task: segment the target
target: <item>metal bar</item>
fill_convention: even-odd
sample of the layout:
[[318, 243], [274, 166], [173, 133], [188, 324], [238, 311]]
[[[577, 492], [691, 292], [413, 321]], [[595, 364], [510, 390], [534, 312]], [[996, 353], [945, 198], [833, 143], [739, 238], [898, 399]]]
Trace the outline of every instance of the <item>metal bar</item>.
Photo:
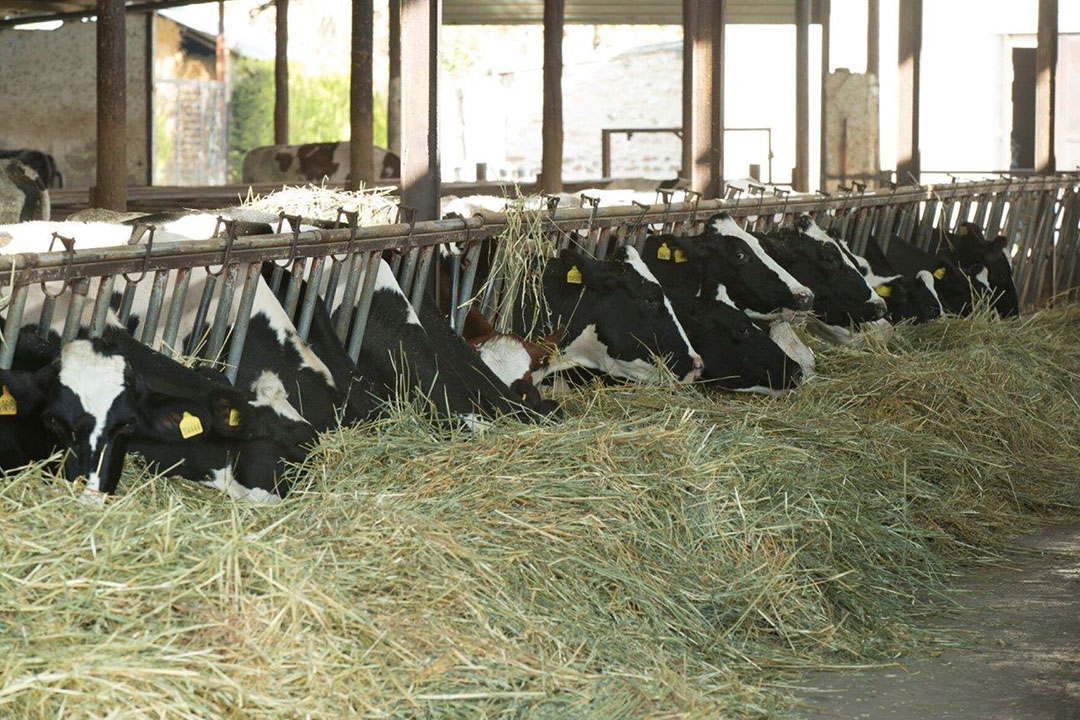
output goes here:
[[216, 314], [209, 338], [206, 358], [212, 362], [217, 362], [222, 349], [224, 345], [232, 311], [232, 306], [235, 294], [236, 284], [239, 274], [239, 265], [233, 264], [228, 267], [224, 274], [224, 279], [220, 293]]
[[297, 308], [305, 274], [305, 269], [307, 260], [299, 257], [292, 265], [289, 281], [283, 306], [290, 320], [295, 321]]
[[433, 246], [425, 247], [421, 252], [421, 258], [412, 293], [410, 297], [410, 303], [416, 312], [418, 312], [423, 302], [426, 286], [431, 270], [432, 260], [435, 249]]
[[467, 249], [464, 261], [465, 267], [460, 290], [458, 306], [453, 309], [457, 319], [457, 327], [459, 334], [463, 332], [465, 319], [471, 304], [473, 290], [479, 262], [479, 257], [483, 243], [477, 242]]
[[354, 363], [358, 360], [362, 347], [367, 322], [370, 312], [378, 274], [380, 269], [381, 257], [376, 253], [370, 253], [366, 262], [366, 270], [359, 300], [356, 306], [347, 351], [350, 358]]
[[[369, 254], [361, 253], [352, 253], [350, 257], [348, 274], [338, 317], [335, 324], [335, 334], [342, 343], [346, 342], [358, 287], [365, 270], [366, 260]], [[333, 313], [334, 307], [333, 302], [328, 302], [328, 309]]]
[[51, 296], [46, 296], [43, 301], [42, 308], [39, 318], [37, 332], [39, 336], [43, 338], [47, 337], [51, 327], [57, 302], [57, 297]]
[[302, 339], [306, 341], [309, 333], [316, 303], [319, 299], [319, 294], [325, 263], [325, 257], [312, 259], [312, 267], [309, 276], [299, 319], [296, 326], [297, 332]]
[[278, 145], [289, 144], [289, 104], [287, 48], [288, 44], [288, 0], [275, 0], [275, 50], [274, 73], [274, 111], [273, 115], [274, 143]]
[[563, 114], [562, 91], [563, 59], [562, 49], [564, 32], [565, 0], [544, 0], [543, 47], [543, 91], [541, 188], [544, 193], [562, 192], [563, 132]]
[[828, 181], [828, 115], [829, 103], [826, 90], [830, 71], [831, 37], [831, 0], [817, 0], [821, 30], [820, 96], [820, 124], [819, 141], [820, 145], [819, 164], [820, 175], [819, 182], [819, 189], [827, 191]]
[[0, 340], [0, 369], [11, 369], [18, 338], [21, 330], [22, 321], [29, 289], [29, 285], [22, 285], [14, 288], [6, 315], [3, 336]]
[[184, 311], [184, 307], [191, 277], [192, 269], [177, 269], [169, 310], [163, 334], [161, 351], [172, 357], [179, 357], [181, 349], [176, 342], [180, 324]]
[[[458, 308], [461, 303], [460, 291], [461, 279], [461, 265], [462, 257], [460, 253], [453, 255], [451, 262], [450, 277], [450, 298], [448, 306], [448, 316], [451, 329], [461, 335], [461, 324], [457, 322], [458, 316]], [[436, 297], [438, 297], [438, 291], [436, 291]]]
[[61, 346], [71, 342], [77, 335], [80, 328], [89, 286], [89, 279], [81, 278], [72, 283], [69, 304], [61, 339]]
[[106, 326], [107, 316], [110, 307], [115, 281], [115, 276], [109, 275], [98, 278], [98, 286], [90, 329], [90, 337], [94, 338], [101, 337]]
[[437, 128], [439, 55], [439, 33], [442, 3], [438, 0], [411, 0], [401, 4], [403, 101], [402, 122], [402, 205], [416, 209], [418, 220], [428, 220], [438, 217], [440, 190], [439, 148]]
[[169, 271], [158, 271], [155, 275], [144, 319], [142, 324], [141, 343], [152, 347], [165, 297], [165, 293], [169, 278]]
[[249, 326], [255, 297], [261, 277], [261, 268], [259, 264], [251, 264], [246, 268], [244, 285], [237, 314], [232, 331], [228, 356], [224, 373], [231, 383], [236, 384], [239, 368]]
[[188, 355], [196, 355], [200, 350], [206, 328], [206, 321], [217, 283], [217, 276], [212, 275], [207, 272], [205, 278], [203, 289], [192, 328], [186, 353]]
[[99, 207], [122, 212], [126, 210], [127, 195], [126, 72], [125, 0], [98, 0], [98, 17], [96, 25], [97, 58], [96, 143], [96, 185], [93, 190], [94, 204]]

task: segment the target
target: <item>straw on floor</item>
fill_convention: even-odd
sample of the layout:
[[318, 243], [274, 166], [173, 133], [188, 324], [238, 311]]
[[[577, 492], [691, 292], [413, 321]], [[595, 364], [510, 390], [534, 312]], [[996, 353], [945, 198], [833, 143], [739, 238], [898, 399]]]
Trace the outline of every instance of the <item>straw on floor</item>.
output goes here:
[[820, 376], [783, 399], [713, 394], [694, 387], [585, 387], [569, 395], [563, 422], [532, 427], [503, 419], [481, 437], [447, 434], [406, 410], [374, 427], [329, 432], [298, 476], [298, 490], [280, 506], [251, 507], [190, 484], [130, 469], [118, 498], [97, 509], [77, 502], [75, 489], [36, 467], [8, 477], [0, 488], [0, 716], [7, 717], [596, 717], [757, 717], [785, 707], [777, 682], [788, 669], [880, 662], [902, 649], [942, 641], [912, 628], [922, 614], [952, 606], [942, 587], [955, 563], [989, 557], [1015, 532], [1080, 506], [1079, 309], [1067, 307], [1008, 323], [981, 317], [900, 329], [887, 349], [859, 350], [818, 346]]

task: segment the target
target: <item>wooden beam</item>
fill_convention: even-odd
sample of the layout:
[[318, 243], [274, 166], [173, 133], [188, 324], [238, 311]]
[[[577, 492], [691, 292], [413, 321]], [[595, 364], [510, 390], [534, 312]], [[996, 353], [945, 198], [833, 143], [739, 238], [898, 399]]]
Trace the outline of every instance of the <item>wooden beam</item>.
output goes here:
[[388, 149], [400, 156], [401, 148], [401, 0], [389, 0], [389, 59], [389, 76], [387, 102], [387, 119]]
[[441, 0], [401, 0], [402, 54], [402, 205], [416, 209], [416, 220], [433, 220], [439, 216], [440, 164], [437, 125], [437, 82], [439, 67], [438, 37], [441, 18]]
[[796, 164], [792, 181], [793, 189], [798, 192], [810, 192], [810, 155], [809, 118], [810, 114], [809, 95], [809, 66], [810, 62], [809, 39], [810, 12], [811, 0], [795, 0], [796, 51], [796, 97], [795, 101], [796, 115]]
[[1038, 39], [1036, 60], [1035, 115], [1035, 169], [1037, 174], [1047, 174], [1054, 173], [1056, 169], [1055, 145], [1055, 127], [1056, 77], [1058, 49], [1058, 0], [1039, 0], [1038, 9]]
[[375, 179], [373, 155], [374, 136], [373, 113], [373, 74], [372, 65], [373, 43], [373, 0], [352, 0], [352, 58], [350, 80], [350, 171], [348, 189], [357, 190], [362, 185], [371, 186]]
[[689, 96], [689, 117], [684, 119], [684, 143], [689, 145], [690, 188], [709, 199], [722, 197], [724, 188], [723, 173], [723, 58], [726, 0], [687, 0], [684, 4], [684, 45], [690, 51], [683, 59], [690, 66], [684, 69], [684, 101]]
[[562, 192], [563, 133], [562, 90], [562, 74], [563, 68], [562, 53], [565, 7], [564, 0], [544, 0], [544, 39], [542, 153], [541, 188], [545, 193]]
[[880, 0], [867, 0], [868, 6], [867, 37], [867, 73], [880, 77]]
[[826, 99], [826, 89], [830, 68], [831, 22], [831, 0], [819, 0], [821, 29], [821, 62], [820, 73], [821, 81], [820, 86], [821, 92], [820, 115], [820, 157], [819, 166], [820, 170], [819, 189], [828, 189], [828, 146], [827, 117], [828, 103]]
[[126, 93], [126, 38], [124, 0], [98, 0], [97, 41], [97, 148], [96, 185], [93, 195], [93, 202], [98, 207], [118, 211], [126, 211], [127, 180]]
[[289, 0], [275, 0], [276, 10], [275, 57], [275, 73], [274, 140], [275, 144], [289, 144], [289, 113], [287, 52], [288, 38], [288, 6]]
[[898, 71], [899, 99], [898, 110], [899, 136], [897, 166], [897, 184], [905, 184], [919, 180], [921, 172], [921, 160], [919, 146], [920, 79], [923, 12], [923, 0], [899, 0]]

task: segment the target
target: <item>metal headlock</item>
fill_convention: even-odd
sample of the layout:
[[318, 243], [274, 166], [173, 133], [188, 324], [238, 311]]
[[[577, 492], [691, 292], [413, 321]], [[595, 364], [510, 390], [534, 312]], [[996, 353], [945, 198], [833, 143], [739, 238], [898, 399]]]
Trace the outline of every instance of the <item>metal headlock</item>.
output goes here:
[[[381, 259], [387, 250], [404, 293], [417, 305], [423, 300], [438, 246], [456, 242], [450, 284], [453, 329], [460, 334], [474, 289], [483, 241], [500, 235], [507, 227], [504, 214], [415, 223], [409, 208], [401, 208], [398, 224], [359, 228], [356, 213], [341, 212], [335, 229], [301, 230], [299, 217], [284, 217], [275, 234], [237, 237], [234, 224], [222, 221], [225, 233], [200, 241], [154, 241], [152, 227], [132, 233], [139, 244], [77, 250], [77, 238], [65, 240], [65, 250], [0, 256], [0, 309], [6, 310], [8, 330], [0, 340], [0, 368], [10, 368], [31, 286], [50, 282], [38, 320], [48, 328], [55, 316], [64, 318], [61, 338], [68, 341], [77, 333], [92, 287], [94, 291], [89, 331], [93, 337], [102, 334], [118, 276], [124, 281], [120, 317], [127, 319], [140, 281], [151, 283], [138, 334], [141, 341], [173, 356], [196, 352], [210, 361], [217, 361], [229, 341], [225, 373], [234, 379], [263, 263], [274, 263], [271, 286], [279, 290], [285, 269], [291, 271], [284, 304], [302, 337], [309, 332], [317, 299], [323, 298], [334, 314], [334, 330], [354, 360], [359, 357]], [[602, 207], [597, 199], [584, 198], [582, 208], [559, 208], [551, 197], [543, 219], [544, 232], [561, 244], [579, 231], [583, 247], [603, 259], [614, 246], [613, 239], [641, 248], [650, 227], [692, 236], [713, 213], [726, 210], [742, 222], [753, 216], [755, 226], [767, 230], [806, 212], [814, 215], [822, 226], [845, 237], [855, 252], [863, 252], [871, 234], [884, 246], [897, 237], [927, 248], [945, 230], [954, 230], [961, 221], [972, 219], [984, 228], [988, 241], [1005, 234], [1022, 307], [1029, 306], [1080, 286], [1080, 178], [1072, 175], [898, 186], [873, 191], [855, 184], [831, 195], [796, 195], [753, 187], [754, 199], [740, 203], [741, 191], [732, 186], [729, 200], [707, 200], [688, 190], [661, 193], [659, 204]], [[180, 328], [193, 271], [205, 271], [194, 327]], [[496, 307], [500, 277], [487, 285], [481, 307]]]

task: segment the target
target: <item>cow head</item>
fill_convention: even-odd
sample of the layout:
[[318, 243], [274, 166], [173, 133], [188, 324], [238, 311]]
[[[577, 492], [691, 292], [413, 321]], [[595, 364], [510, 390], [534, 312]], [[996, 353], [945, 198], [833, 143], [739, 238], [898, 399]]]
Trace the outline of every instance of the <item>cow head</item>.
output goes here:
[[950, 257], [971, 278], [973, 290], [992, 297], [995, 310], [1003, 317], [1019, 316], [1018, 294], [1014, 282], [1007, 238], [1001, 235], [992, 241], [986, 241], [981, 227], [974, 223], [962, 222], [954, 233], [949, 234], [951, 248]]
[[632, 247], [625, 246], [617, 249], [610, 260], [598, 261], [572, 249], [563, 250], [559, 256], [550, 260], [544, 272], [544, 290], [555, 324], [567, 329], [562, 352], [563, 358], [552, 363], [547, 370], [554, 371], [576, 364], [630, 380], [647, 381], [659, 378], [657, 358], [662, 359], [674, 374], [685, 381], [693, 381], [700, 375], [702, 364], [700, 356], [693, 348], [660, 285]]
[[941, 310], [933, 285], [932, 275], [926, 271], [921, 271], [915, 279], [899, 275], [883, 278], [875, 278], [873, 281], [875, 292], [885, 299], [888, 311], [886, 318], [893, 324], [908, 320], [918, 323], [927, 322], [940, 316]]
[[17, 416], [40, 423], [52, 437], [55, 447], [66, 452], [64, 472], [69, 481], [85, 477], [87, 489], [104, 493], [114, 493], [118, 483], [129, 443], [139, 441], [180, 443], [212, 431], [219, 436], [236, 436], [244, 432], [248, 410], [233, 402], [231, 387], [200, 401], [150, 392], [141, 377], [118, 350], [102, 339], [74, 341], [65, 346], [53, 362], [36, 371], [2, 371], [0, 377], [9, 401], [3, 408]]
[[856, 325], [883, 317], [887, 309], [884, 298], [877, 294], [857, 266], [844, 252], [840, 245], [817, 226], [809, 216], [803, 215], [796, 219], [794, 230], [785, 229], [766, 238], [766, 248], [773, 257], [814, 292], [814, 314], [826, 324], [836, 326]]
[[693, 262], [701, 265], [704, 280], [703, 293], [707, 295], [715, 294], [718, 285], [723, 285], [734, 302], [754, 317], [774, 316], [779, 311], [808, 310], [814, 303], [815, 295], [809, 287], [798, 279], [766, 252], [759, 238], [745, 231], [726, 213], [719, 213], [708, 220], [704, 234], [691, 244]]
[[677, 304], [678, 313], [695, 347], [701, 352], [705, 367], [702, 379], [719, 388], [736, 391], [779, 394], [796, 387], [803, 371], [773, 340], [767, 331], [758, 326], [742, 311], [731, 304], [724, 288], [720, 286], [717, 299], [701, 297]]

